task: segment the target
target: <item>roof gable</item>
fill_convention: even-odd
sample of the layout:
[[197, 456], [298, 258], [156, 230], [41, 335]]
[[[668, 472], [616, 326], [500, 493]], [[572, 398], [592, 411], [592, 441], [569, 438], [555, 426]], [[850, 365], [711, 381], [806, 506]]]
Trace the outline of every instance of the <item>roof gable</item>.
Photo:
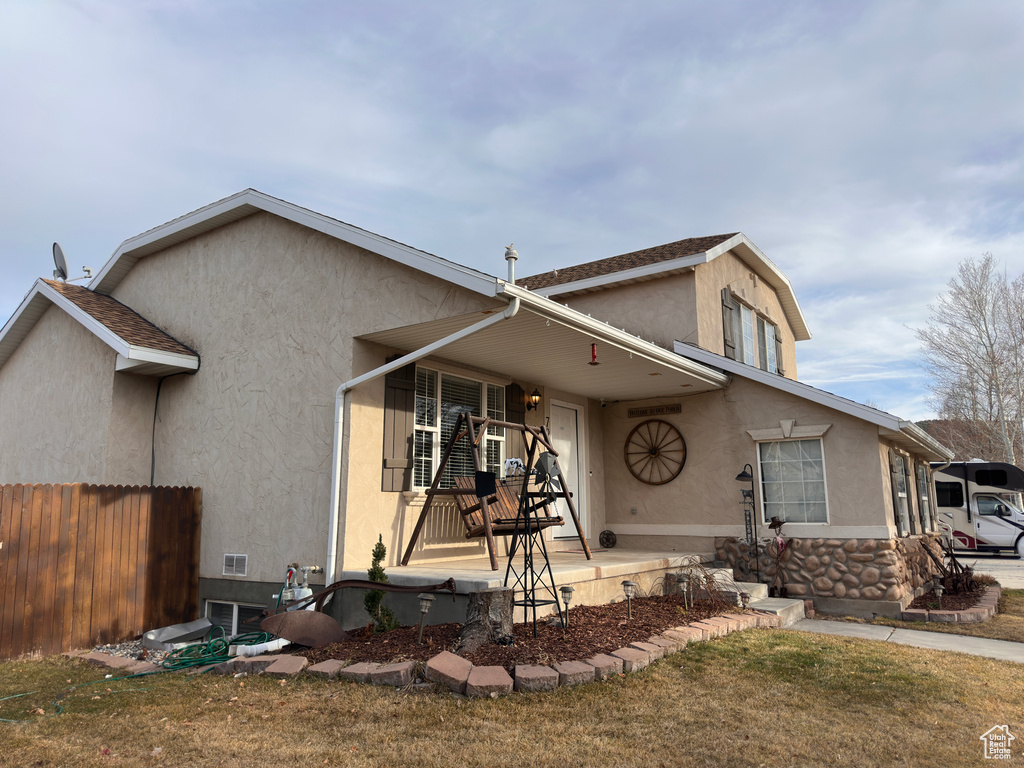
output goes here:
[[563, 297], [602, 290], [610, 287], [655, 279], [687, 270], [708, 262], [730, 251], [775, 291], [797, 342], [810, 339], [811, 335], [790, 282], [786, 275], [741, 232], [688, 239], [521, 279], [516, 282], [542, 295]]
[[0, 333], [0, 368], [4, 365], [28, 334], [45, 311], [52, 305], [61, 309], [116, 352], [118, 356], [115, 370], [151, 375], [164, 375], [198, 370], [200, 359], [196, 352], [160, 329], [133, 310], [109, 296], [96, 293], [84, 287], [40, 278]]

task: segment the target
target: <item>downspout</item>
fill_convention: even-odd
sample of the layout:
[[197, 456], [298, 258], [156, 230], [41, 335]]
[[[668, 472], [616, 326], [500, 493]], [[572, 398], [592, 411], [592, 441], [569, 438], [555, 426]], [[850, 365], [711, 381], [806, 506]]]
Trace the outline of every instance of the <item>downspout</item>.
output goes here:
[[341, 502], [341, 481], [343, 466], [342, 444], [344, 427], [344, 411], [349, 391], [361, 384], [378, 378], [433, 353], [442, 348], [516, 315], [520, 307], [520, 300], [514, 297], [502, 313], [487, 318], [373, 370], [340, 385], [336, 393], [331, 496], [331, 507], [329, 519], [327, 558], [325, 565], [325, 579], [328, 586], [336, 581], [337, 536]]

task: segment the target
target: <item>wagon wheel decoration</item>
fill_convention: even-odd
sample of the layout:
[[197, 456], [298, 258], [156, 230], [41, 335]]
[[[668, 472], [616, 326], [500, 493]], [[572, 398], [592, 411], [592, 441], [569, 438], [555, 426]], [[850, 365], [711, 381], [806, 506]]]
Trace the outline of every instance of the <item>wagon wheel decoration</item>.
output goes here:
[[632, 475], [642, 482], [651, 485], [661, 485], [669, 482], [679, 475], [686, 459], [686, 445], [680, 431], [670, 423], [659, 419], [651, 419], [641, 423], [632, 430], [626, 440], [624, 450], [625, 461]]

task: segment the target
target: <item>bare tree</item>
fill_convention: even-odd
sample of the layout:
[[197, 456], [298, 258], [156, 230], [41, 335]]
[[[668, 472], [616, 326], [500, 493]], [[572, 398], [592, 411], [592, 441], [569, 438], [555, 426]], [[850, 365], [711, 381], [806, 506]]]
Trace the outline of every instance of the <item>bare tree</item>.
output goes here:
[[916, 331], [932, 376], [932, 404], [938, 411], [944, 434], [959, 458], [978, 458], [1016, 462], [1018, 456], [1024, 456], [1024, 275], [1009, 280], [992, 255], [986, 252], [980, 259], [965, 259], [948, 285], [949, 290], [930, 306], [931, 315], [927, 327]]

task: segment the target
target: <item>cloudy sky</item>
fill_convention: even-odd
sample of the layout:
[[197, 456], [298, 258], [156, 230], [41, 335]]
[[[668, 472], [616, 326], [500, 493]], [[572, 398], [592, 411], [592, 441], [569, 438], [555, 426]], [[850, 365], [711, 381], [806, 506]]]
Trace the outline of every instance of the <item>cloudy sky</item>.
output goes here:
[[51, 275], [51, 242], [61, 242], [74, 277], [83, 265], [100, 268], [123, 240], [249, 186], [495, 275], [504, 275], [503, 246], [515, 241], [522, 275], [690, 237], [741, 230], [789, 275], [815, 338], [797, 346], [801, 380], [915, 420], [931, 415], [915, 334], [960, 260], [990, 251], [1015, 275], [1024, 271], [1024, 7], [1018, 0], [838, 2], [604, 2], [350, 2], [206, 0], [0, 0], [0, 324], [10, 317], [36, 277]]

